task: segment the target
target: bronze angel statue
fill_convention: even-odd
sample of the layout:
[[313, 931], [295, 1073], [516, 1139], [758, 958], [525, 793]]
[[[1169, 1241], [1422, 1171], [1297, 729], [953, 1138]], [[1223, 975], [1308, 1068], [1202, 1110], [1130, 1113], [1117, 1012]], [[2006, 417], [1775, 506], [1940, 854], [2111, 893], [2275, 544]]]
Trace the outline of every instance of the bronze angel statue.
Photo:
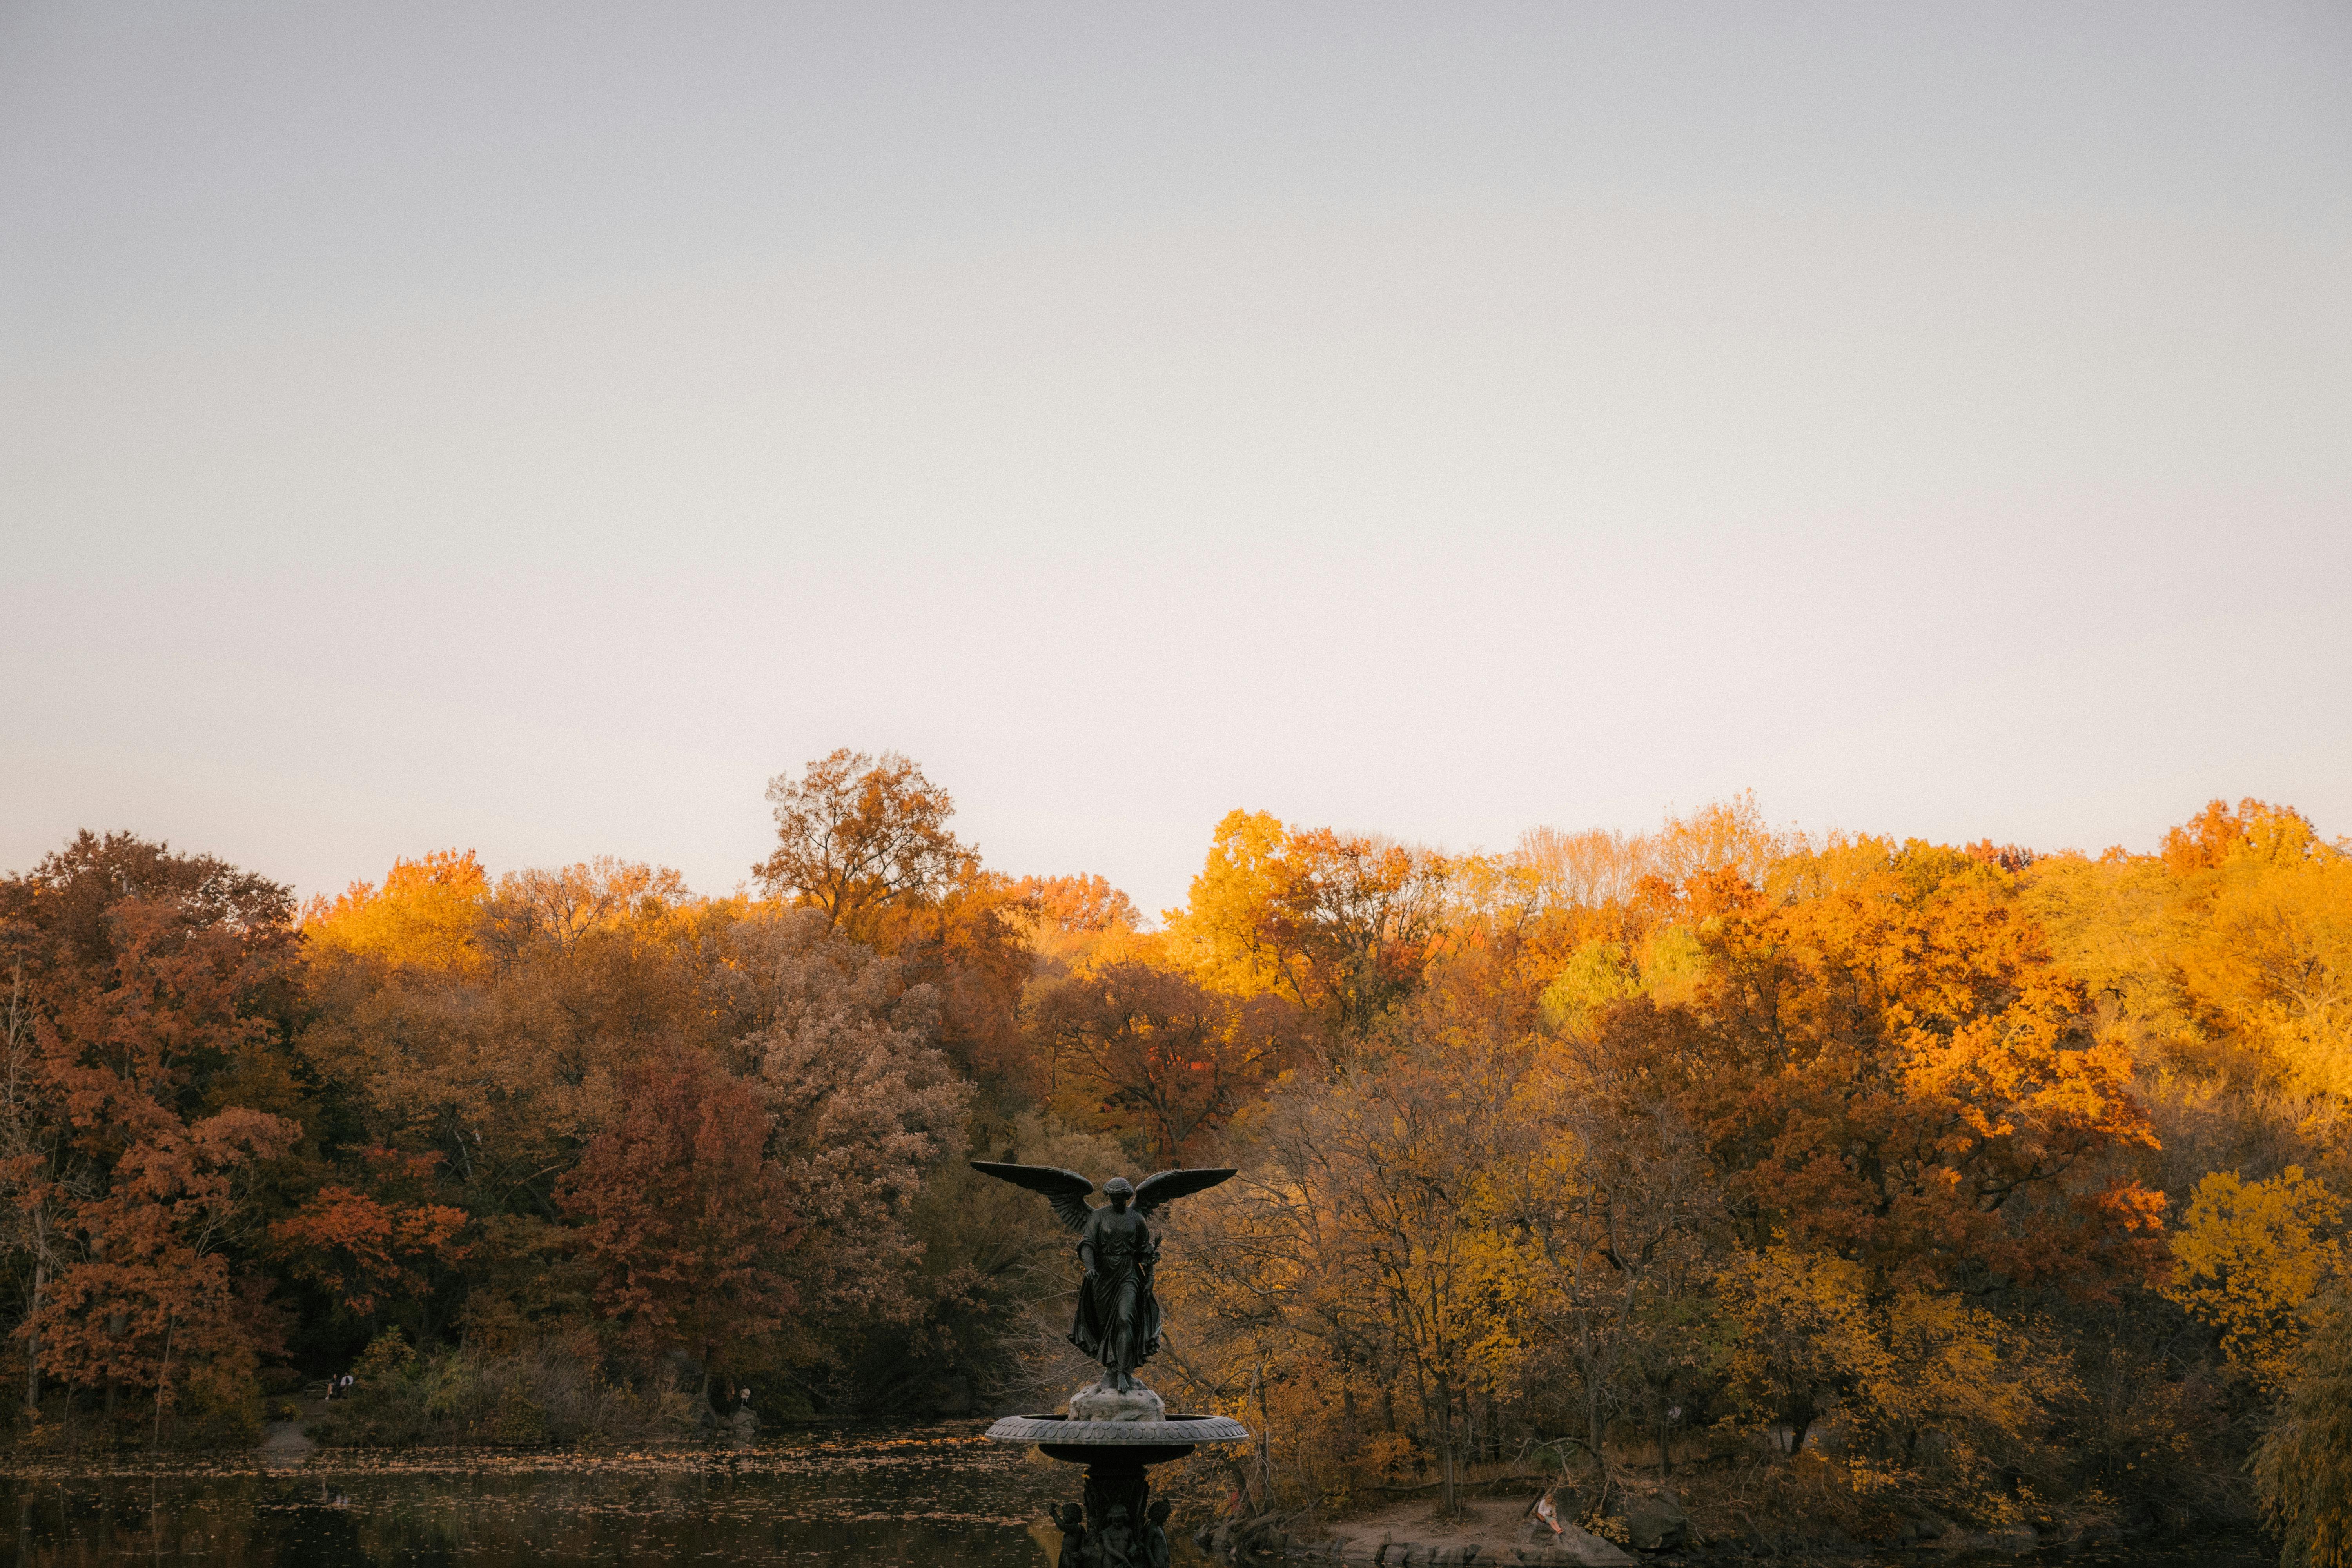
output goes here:
[[1135, 1387], [1134, 1371], [1160, 1349], [1160, 1313], [1153, 1289], [1159, 1246], [1147, 1221], [1173, 1200], [1213, 1187], [1237, 1173], [1234, 1169], [1178, 1169], [1155, 1173], [1137, 1186], [1118, 1176], [1104, 1184], [1105, 1206], [1088, 1206], [1095, 1183], [1078, 1173], [1055, 1167], [972, 1161], [972, 1168], [993, 1177], [1045, 1194], [1057, 1219], [1078, 1237], [1077, 1249], [1085, 1272], [1069, 1341], [1105, 1369], [1104, 1385], [1124, 1393]]

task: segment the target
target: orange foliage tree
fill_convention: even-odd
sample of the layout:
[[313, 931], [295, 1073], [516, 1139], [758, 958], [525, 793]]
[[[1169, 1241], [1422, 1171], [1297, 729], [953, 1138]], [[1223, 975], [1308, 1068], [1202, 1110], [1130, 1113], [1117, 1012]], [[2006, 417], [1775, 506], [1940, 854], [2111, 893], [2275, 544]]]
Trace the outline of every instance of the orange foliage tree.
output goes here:
[[977, 852], [956, 838], [946, 824], [955, 809], [950, 795], [929, 783], [917, 764], [895, 752], [875, 756], [844, 748], [807, 764], [800, 780], [780, 773], [768, 787], [778, 826], [778, 847], [753, 870], [770, 890], [823, 910], [831, 925], [854, 940], [873, 941], [879, 918], [893, 906], [935, 898], [977, 868]]
[[1032, 1094], [1039, 1089], [1034, 1064], [1024, 1059], [1013, 1012], [1032, 965], [1031, 935], [1039, 915], [1035, 895], [1000, 874], [982, 869], [977, 849], [957, 838], [947, 824], [955, 811], [951, 795], [928, 781], [917, 764], [895, 752], [875, 756], [844, 748], [808, 763], [799, 780], [781, 773], [769, 785], [778, 827], [777, 847], [753, 870], [771, 897], [820, 911], [835, 933], [897, 959], [907, 984], [929, 984], [940, 999], [940, 1042], [958, 1066], [984, 1081]]
[[2101, 1159], [2153, 1141], [2132, 1089], [2129, 1051], [2097, 1034], [2081, 984], [2052, 959], [2039, 928], [2016, 909], [2003, 870], [1961, 853], [1915, 843], [1848, 858], [1836, 884], [1814, 896], [1770, 905], [1727, 875], [1692, 887], [1688, 910], [1717, 976], [1698, 1006], [1662, 1017], [1644, 1000], [1621, 1005], [1614, 1028], [1654, 1031], [1661, 1069], [1675, 1074], [1759, 1246], [1777, 1230], [1799, 1246], [1859, 1260], [1886, 1274], [1958, 1283], [1992, 1274], [2017, 1280], [2062, 1279], [2093, 1291], [2162, 1265], [2161, 1197]]
[[462, 1208], [430, 1201], [438, 1153], [412, 1154], [379, 1147], [361, 1150], [359, 1158], [368, 1191], [332, 1181], [322, 1184], [295, 1214], [272, 1225], [271, 1235], [291, 1275], [316, 1283], [357, 1317], [373, 1318], [382, 1297], [420, 1295], [427, 1289], [430, 1265], [460, 1261], [465, 1249], [456, 1242], [470, 1219]]

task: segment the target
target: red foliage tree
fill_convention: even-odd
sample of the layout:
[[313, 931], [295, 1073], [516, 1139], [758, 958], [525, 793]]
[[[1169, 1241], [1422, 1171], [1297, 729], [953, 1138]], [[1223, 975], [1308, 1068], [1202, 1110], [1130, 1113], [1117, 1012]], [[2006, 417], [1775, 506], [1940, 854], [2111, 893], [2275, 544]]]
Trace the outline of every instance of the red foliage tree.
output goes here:
[[688, 1349], [704, 1363], [706, 1398], [710, 1364], [734, 1346], [775, 1330], [794, 1305], [794, 1294], [780, 1268], [802, 1235], [780, 1166], [766, 1148], [774, 1123], [751, 1089], [699, 1052], [680, 1048], [636, 1064], [623, 1076], [621, 1116], [593, 1141], [558, 1191], [562, 1206], [581, 1223], [581, 1246], [598, 1270], [597, 1304], [626, 1338], [644, 1350]]
[[1239, 998], [1207, 990], [1188, 977], [1131, 961], [1107, 964], [1042, 988], [1033, 1005], [1033, 1027], [1048, 1053], [1061, 1100], [1085, 1122], [1144, 1137], [1165, 1166], [1181, 1163], [1192, 1144], [1257, 1099], [1293, 1053], [1303, 1032], [1297, 1008], [1276, 994]]
[[255, 1318], [227, 1254], [251, 1223], [250, 1189], [261, 1165], [288, 1150], [301, 1131], [293, 1120], [236, 1102], [239, 1080], [269, 1080], [255, 1063], [282, 1047], [282, 1012], [295, 983], [296, 953], [285, 889], [207, 857], [184, 857], [125, 835], [84, 835], [32, 873], [0, 883], [0, 917], [12, 977], [24, 1001], [5, 1175], [20, 1215], [38, 1215], [44, 1237], [32, 1306], [22, 1327], [35, 1366], [77, 1384], [153, 1388], [157, 1421], [181, 1391], [194, 1387], [220, 1405], [247, 1393], [257, 1352]]

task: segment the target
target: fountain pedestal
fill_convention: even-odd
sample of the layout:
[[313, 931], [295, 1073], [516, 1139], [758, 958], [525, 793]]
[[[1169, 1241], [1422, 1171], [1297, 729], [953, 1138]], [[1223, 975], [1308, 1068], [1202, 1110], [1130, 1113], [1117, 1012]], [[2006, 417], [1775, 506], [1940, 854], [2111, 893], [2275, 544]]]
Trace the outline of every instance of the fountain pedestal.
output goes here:
[[[1183, 1415], [1148, 1418], [1077, 1419], [1060, 1415], [1011, 1415], [994, 1422], [986, 1435], [994, 1441], [1034, 1443], [1051, 1459], [1087, 1465], [1082, 1534], [1066, 1525], [1063, 1568], [1156, 1568], [1169, 1561], [1164, 1553], [1154, 1557], [1150, 1537], [1161, 1527], [1150, 1519], [1149, 1467], [1189, 1455], [1199, 1444], [1246, 1441], [1250, 1435], [1241, 1424], [1223, 1416]], [[1084, 1408], [1083, 1396], [1073, 1399], [1073, 1408]]]

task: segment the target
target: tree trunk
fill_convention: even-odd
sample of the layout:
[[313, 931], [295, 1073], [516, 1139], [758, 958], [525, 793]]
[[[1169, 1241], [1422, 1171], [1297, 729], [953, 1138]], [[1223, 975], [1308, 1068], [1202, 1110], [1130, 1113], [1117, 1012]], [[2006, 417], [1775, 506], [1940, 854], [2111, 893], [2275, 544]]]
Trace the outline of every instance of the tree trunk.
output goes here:
[[1441, 1448], [1443, 1513], [1451, 1518], [1458, 1512], [1458, 1494], [1455, 1466], [1455, 1438], [1453, 1393], [1446, 1380], [1442, 1377], [1436, 1381], [1441, 1412], [1440, 1442]]
[[39, 1373], [40, 1342], [37, 1323], [43, 1302], [46, 1281], [45, 1261], [37, 1250], [29, 1305], [26, 1323], [27, 1366], [24, 1410], [28, 1420], [38, 1419], [40, 1381]]
[[1785, 1408], [1785, 1418], [1791, 1433], [1789, 1452], [1793, 1455], [1801, 1449], [1818, 1412], [1809, 1394], [1801, 1396], [1792, 1396]]
[[1256, 1444], [1260, 1512], [1273, 1512], [1271, 1449], [1270, 1445], [1270, 1418], [1265, 1387], [1263, 1363], [1254, 1368], [1253, 1382], [1258, 1410]]
[[158, 1374], [158, 1387], [156, 1394], [153, 1430], [151, 1441], [151, 1454], [160, 1448], [161, 1425], [168, 1384], [169, 1357], [173, 1335], [176, 1326], [176, 1316], [167, 1319], [167, 1329]]

